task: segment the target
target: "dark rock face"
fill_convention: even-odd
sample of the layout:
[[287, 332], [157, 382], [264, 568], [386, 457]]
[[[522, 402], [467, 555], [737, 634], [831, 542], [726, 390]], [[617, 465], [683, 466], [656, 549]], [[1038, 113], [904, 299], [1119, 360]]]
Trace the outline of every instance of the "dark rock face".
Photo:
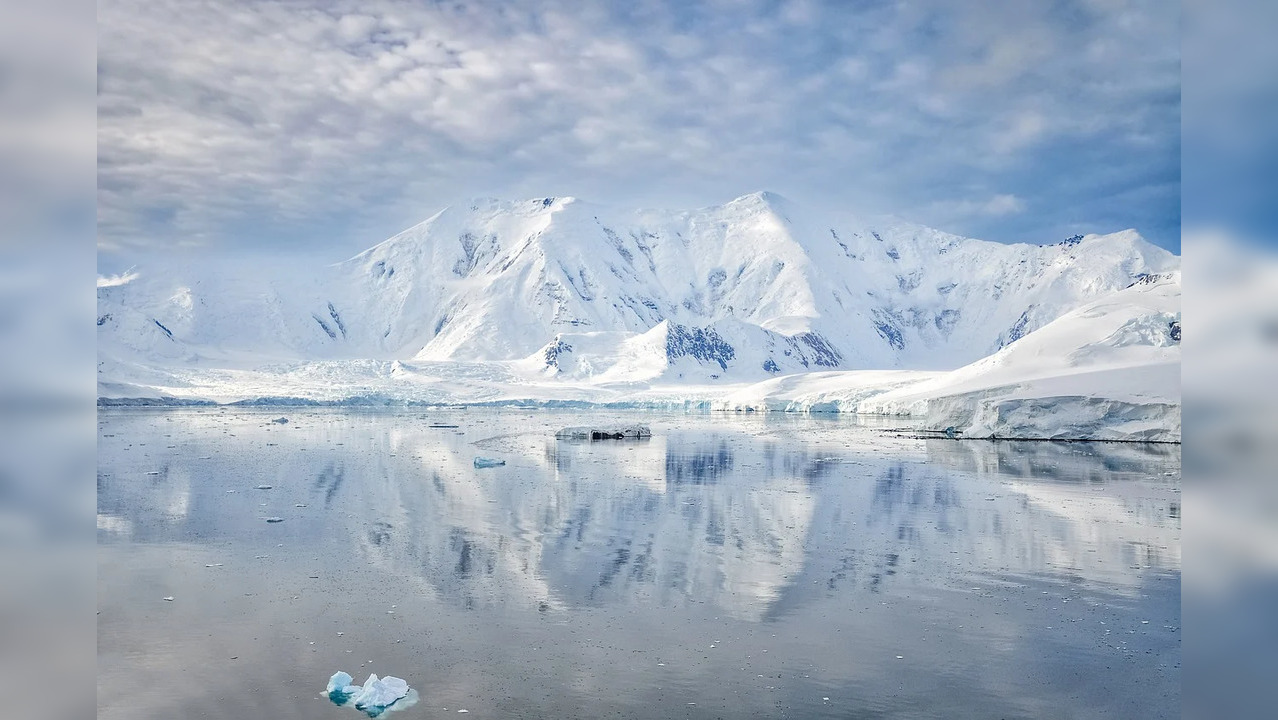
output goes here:
[[317, 314], [312, 314], [312, 317], [322, 330], [332, 339], [336, 339], [338, 334], [322, 319]]
[[1029, 308], [1021, 314], [1021, 315], [1009, 330], [1006, 345], [1016, 341], [1025, 336], [1029, 320]]
[[813, 332], [807, 332], [796, 336], [796, 339], [805, 345], [813, 355], [811, 362], [817, 366], [830, 367], [837, 367], [842, 361], [842, 355], [820, 335]]
[[934, 317], [934, 323], [936, 328], [943, 334], [947, 336], [952, 332], [960, 317], [960, 311], [953, 309], [946, 309]]
[[666, 347], [667, 361], [673, 363], [682, 357], [689, 356], [703, 362], [716, 362], [724, 371], [735, 356], [735, 349], [711, 328], [702, 329], [671, 323], [668, 330]]
[[332, 302], [328, 302], [327, 308], [330, 316], [336, 325], [344, 339], [347, 333], [346, 328], [337, 310]]
[[898, 324], [898, 319], [889, 312], [880, 308], [875, 310], [873, 324], [880, 337], [892, 347], [899, 350], [905, 348], [905, 342], [903, 334]]
[[1126, 287], [1132, 287], [1138, 285], [1151, 285], [1168, 280], [1175, 276], [1171, 273], [1139, 273], [1133, 276], [1133, 282]]
[[563, 354], [572, 352], [573, 347], [559, 338], [554, 344], [547, 347], [545, 351], [545, 363], [547, 367], [553, 367], [560, 370], [559, 358]]

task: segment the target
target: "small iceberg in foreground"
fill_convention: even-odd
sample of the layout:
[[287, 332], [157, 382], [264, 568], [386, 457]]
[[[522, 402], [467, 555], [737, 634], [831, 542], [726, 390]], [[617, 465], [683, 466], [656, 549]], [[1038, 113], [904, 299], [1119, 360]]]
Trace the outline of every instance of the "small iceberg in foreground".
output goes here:
[[650, 428], [645, 425], [632, 425], [630, 426], [602, 426], [596, 427], [584, 426], [564, 428], [557, 432], [555, 437], [560, 440], [612, 440], [649, 438], [652, 434]]
[[504, 460], [484, 457], [475, 457], [473, 461], [474, 468], [489, 468], [503, 466], [507, 464]]
[[352, 676], [346, 672], [340, 671], [331, 676], [324, 694], [335, 704], [341, 706], [352, 706], [371, 717], [377, 717], [387, 711], [403, 709], [416, 703], [417, 693], [409, 687], [405, 680], [391, 675], [381, 679], [375, 674], [371, 674], [363, 686], [354, 685]]

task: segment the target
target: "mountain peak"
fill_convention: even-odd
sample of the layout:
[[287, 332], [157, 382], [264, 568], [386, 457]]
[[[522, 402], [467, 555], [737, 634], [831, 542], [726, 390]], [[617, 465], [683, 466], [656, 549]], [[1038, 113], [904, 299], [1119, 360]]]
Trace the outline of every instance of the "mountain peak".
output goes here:
[[485, 211], [495, 212], [530, 211], [537, 212], [560, 209], [579, 202], [577, 198], [570, 196], [550, 196], [515, 200], [485, 196], [476, 196], [445, 209], [467, 209], [472, 212]]
[[737, 205], [761, 205], [776, 209], [782, 206], [789, 205], [790, 201], [780, 194], [766, 190], [759, 190], [739, 197], [726, 204], [730, 206]]
[[[1177, 269], [1180, 261], [1164, 251], [1152, 252], [1134, 232], [1084, 237], [1059, 253], [1032, 245], [1001, 245], [946, 235], [917, 226], [867, 226], [818, 216], [771, 191], [757, 191], [718, 206], [684, 211], [630, 211], [558, 197], [505, 200], [482, 198], [458, 204], [329, 270], [322, 278], [281, 272], [260, 290], [206, 269], [187, 279], [151, 271], [113, 292], [108, 278], [99, 294], [101, 338], [126, 356], [182, 357], [223, 353], [306, 359], [515, 361], [544, 350], [559, 335], [596, 369], [643, 357], [677, 373], [744, 377], [827, 368], [933, 368], [966, 364], [1018, 339], [1082, 304], [1145, 277]], [[649, 334], [664, 322], [679, 330]]]

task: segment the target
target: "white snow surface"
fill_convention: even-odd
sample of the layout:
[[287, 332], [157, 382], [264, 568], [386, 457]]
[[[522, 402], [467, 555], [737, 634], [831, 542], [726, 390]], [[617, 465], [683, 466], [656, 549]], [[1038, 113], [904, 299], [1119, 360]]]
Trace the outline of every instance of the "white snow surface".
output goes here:
[[910, 418], [909, 427], [941, 431], [952, 429], [965, 437], [1122, 440], [1180, 442], [1180, 272], [1176, 271], [1152, 277], [1081, 307], [987, 357], [953, 371], [923, 373], [843, 372], [794, 376], [756, 384], [730, 394], [717, 405], [725, 409], [828, 410]]
[[1083, 237], [1052, 245], [1000, 244], [964, 238], [897, 221], [872, 222], [815, 213], [770, 193], [753, 193], [718, 207], [687, 211], [623, 211], [562, 197], [513, 202], [482, 200], [448, 209], [347, 261], [308, 272], [194, 267], [138, 268], [98, 283], [99, 396], [109, 400], [462, 404], [515, 403], [857, 412], [901, 416], [903, 426], [958, 431], [964, 436], [1179, 440], [1179, 339], [1179, 258], [1143, 240], [1135, 231]]

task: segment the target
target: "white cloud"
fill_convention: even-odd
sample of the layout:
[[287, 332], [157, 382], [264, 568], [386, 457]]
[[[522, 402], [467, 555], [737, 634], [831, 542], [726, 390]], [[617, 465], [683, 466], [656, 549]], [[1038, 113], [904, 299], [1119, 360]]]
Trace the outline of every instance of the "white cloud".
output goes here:
[[98, 275], [96, 286], [99, 288], [122, 286], [131, 282], [139, 277], [139, 273], [132, 269], [122, 273], [109, 275]]
[[1011, 194], [999, 194], [991, 198], [980, 206], [980, 212], [986, 215], [998, 217], [1024, 211], [1025, 205], [1021, 199]]
[[1013, 194], [996, 194], [985, 198], [954, 200], [943, 200], [932, 203], [925, 211], [928, 216], [942, 219], [944, 223], [960, 223], [976, 218], [999, 218], [1024, 212], [1026, 208], [1024, 200]]
[[1000, 154], [1007, 154], [1014, 153], [1032, 144], [1045, 136], [1048, 130], [1048, 124], [1043, 115], [1036, 111], [1030, 110], [1017, 113], [1005, 126], [1002, 132], [996, 135], [993, 140], [993, 149]]
[[[104, 0], [100, 5], [99, 218], [103, 244], [143, 250], [180, 243], [263, 244], [302, 239], [349, 249], [363, 246], [466, 196], [572, 194], [603, 202], [697, 207], [765, 186], [817, 204], [847, 205], [929, 221], [939, 207], [966, 232], [1017, 228], [976, 223], [1020, 215], [1026, 201], [1015, 197], [962, 211], [947, 198], [989, 196], [987, 188], [1014, 186], [1040, 213], [1073, 213], [1112, 194], [1096, 177], [1121, 171], [1127, 186], [1167, 182], [1148, 174], [1175, 160], [1178, 125], [1158, 103], [1177, 92], [1176, 22], [1158, 2], [1134, 2], [1119, 10], [1078, 9], [1076, 17], [1056, 17], [1053, 8], [1014, 2], [986, 6], [938, 2], [856, 8], [846, 2], [734, 3], [730, 7], [665, 2], [531, 4], [494, 0], [446, 6], [394, 0], [234, 3], [229, 0]], [[1093, 221], [1126, 228], [1169, 213], [1164, 206], [1139, 217], [1097, 217]], [[1104, 149], [1106, 163], [1058, 147], [1076, 141]], [[1108, 24], [1106, 11], [1141, 18], [1141, 23]]]

